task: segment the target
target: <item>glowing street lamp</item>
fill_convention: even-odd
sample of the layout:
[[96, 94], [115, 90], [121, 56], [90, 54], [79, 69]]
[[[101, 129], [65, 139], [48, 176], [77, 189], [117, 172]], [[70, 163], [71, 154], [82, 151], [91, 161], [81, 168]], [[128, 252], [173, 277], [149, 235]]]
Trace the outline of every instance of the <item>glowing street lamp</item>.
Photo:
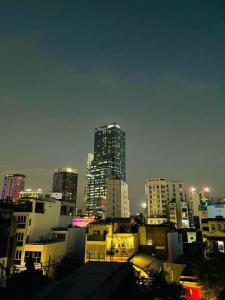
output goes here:
[[209, 187], [205, 187], [204, 190], [204, 192], [209, 193], [210, 192], [210, 188]]
[[142, 208], [145, 209], [146, 209], [147, 205], [146, 203], [142, 203]]

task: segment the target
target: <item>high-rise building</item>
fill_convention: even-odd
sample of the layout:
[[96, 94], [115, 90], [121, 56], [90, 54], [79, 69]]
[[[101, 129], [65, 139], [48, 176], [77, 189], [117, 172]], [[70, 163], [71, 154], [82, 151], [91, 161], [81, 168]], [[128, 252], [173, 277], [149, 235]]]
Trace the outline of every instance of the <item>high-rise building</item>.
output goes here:
[[19, 198], [20, 194], [20, 192], [24, 190], [25, 182], [25, 175], [21, 174], [6, 174], [4, 178], [2, 192], [2, 197], [3, 201], [7, 201], [8, 200], [12, 201]]
[[171, 181], [164, 178], [155, 178], [146, 180], [145, 191], [146, 196], [147, 212], [147, 224], [159, 224], [170, 221], [176, 224], [178, 228], [187, 227], [189, 226], [188, 215], [188, 208], [185, 196], [183, 184], [181, 181]]
[[86, 166], [86, 176], [85, 180], [84, 193], [84, 203], [86, 206], [88, 194], [88, 180], [91, 175], [91, 165], [94, 158], [94, 154], [92, 153], [88, 153], [88, 156]]
[[[65, 210], [65, 212], [62, 211], [63, 214], [74, 213], [75, 213], [76, 207], [77, 193], [78, 177], [78, 173], [77, 169], [67, 168], [60, 168], [56, 170], [55, 169], [53, 176], [53, 193], [62, 193], [62, 196], [61, 201], [71, 205], [68, 205], [62, 206], [62, 210]], [[73, 211], [70, 210], [73, 208]]]
[[190, 208], [192, 213], [192, 217], [200, 215], [199, 214], [200, 197], [200, 196], [199, 192], [195, 189], [197, 188], [191, 187], [187, 194], [187, 198], [190, 204]]
[[127, 183], [120, 179], [115, 176], [113, 176], [108, 178], [107, 183], [107, 192], [106, 197], [107, 201], [106, 206], [106, 217], [114, 218], [115, 217], [127, 218], [130, 217], [129, 203], [128, 194], [128, 187]]
[[198, 228], [200, 225], [200, 220], [202, 216], [203, 213], [204, 215], [204, 204], [205, 204], [209, 201], [210, 197], [210, 189], [207, 187], [205, 187], [199, 191], [194, 187], [191, 187], [189, 191], [187, 193], [187, 200], [190, 207], [190, 221], [191, 225]]
[[119, 124], [113, 123], [95, 129], [94, 152], [94, 158], [91, 164], [90, 175], [88, 179], [87, 192], [86, 209], [89, 214], [101, 212], [106, 203], [107, 183], [107, 177], [116, 175], [120, 180], [126, 181], [126, 167], [125, 144], [125, 133], [121, 130]]

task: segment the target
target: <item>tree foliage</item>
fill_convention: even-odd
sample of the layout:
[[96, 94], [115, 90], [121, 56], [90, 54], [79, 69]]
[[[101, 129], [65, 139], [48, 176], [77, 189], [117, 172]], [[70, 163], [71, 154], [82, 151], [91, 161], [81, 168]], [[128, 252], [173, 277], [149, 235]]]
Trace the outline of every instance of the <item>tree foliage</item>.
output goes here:
[[145, 284], [143, 289], [142, 290], [143, 300], [147, 299], [168, 300], [185, 300], [185, 291], [181, 284], [175, 283], [168, 283], [165, 277], [165, 272], [160, 272], [152, 271], [150, 275], [150, 279], [149, 284]]
[[221, 256], [214, 256], [214, 257], [202, 260], [197, 263], [193, 266], [193, 271], [199, 282], [205, 295], [206, 300], [207, 299], [223, 299], [225, 298], [221, 298], [225, 288], [225, 258]]

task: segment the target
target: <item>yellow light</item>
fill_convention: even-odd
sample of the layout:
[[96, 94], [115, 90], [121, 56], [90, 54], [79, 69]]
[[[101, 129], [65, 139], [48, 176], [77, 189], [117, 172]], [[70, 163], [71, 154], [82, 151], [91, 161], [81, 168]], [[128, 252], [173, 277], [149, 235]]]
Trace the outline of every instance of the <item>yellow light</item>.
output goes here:
[[190, 190], [191, 192], [195, 192], [196, 190], [196, 188], [195, 187], [191, 187]]

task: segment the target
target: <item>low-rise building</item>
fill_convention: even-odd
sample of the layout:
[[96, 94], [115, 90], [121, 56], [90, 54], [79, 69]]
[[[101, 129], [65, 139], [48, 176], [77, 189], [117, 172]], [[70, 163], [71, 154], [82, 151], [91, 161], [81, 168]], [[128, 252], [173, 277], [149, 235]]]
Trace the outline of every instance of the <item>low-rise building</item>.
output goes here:
[[15, 219], [13, 215], [13, 208], [11, 204], [9, 204], [1, 202], [0, 205], [0, 287], [5, 287], [6, 281], [7, 270], [8, 270], [12, 267], [15, 254], [16, 242], [16, 223]]
[[[30, 250], [27, 250], [28, 245], [33, 245], [31, 249], [35, 249], [34, 245], [38, 243], [42, 245], [44, 241], [52, 240], [51, 235], [51, 229], [57, 227], [61, 226], [62, 222], [64, 226], [70, 225], [70, 216], [65, 220], [65, 216], [61, 216], [61, 202], [57, 200], [53, 199], [44, 199], [30, 198], [26, 199], [22, 198], [16, 202], [14, 209], [14, 216], [16, 220], [17, 224], [16, 233], [16, 248], [14, 260], [14, 264], [19, 268], [24, 267], [25, 261], [25, 252]], [[61, 217], [63, 217], [63, 222], [61, 221]], [[46, 249], [46, 242], [44, 249]], [[36, 248], [40, 249], [40, 246]], [[38, 249], [36, 252], [40, 252]]]
[[196, 229], [194, 228], [183, 228], [178, 231], [182, 234], [182, 237], [183, 243], [193, 243], [197, 241], [198, 239], [198, 233]]
[[67, 247], [67, 251], [66, 255], [80, 260], [84, 260], [85, 247], [86, 233], [86, 228], [72, 227], [58, 227], [60, 228], [55, 228], [51, 231], [50, 236], [52, 240], [65, 240], [66, 242]]
[[136, 224], [133, 223], [130, 218], [115, 218], [113, 219], [90, 223], [87, 228], [86, 242], [85, 253], [85, 261], [114, 261], [121, 262], [126, 261], [133, 255], [138, 252], [138, 230]]
[[218, 218], [210, 218], [202, 219], [201, 222], [201, 226], [203, 235], [203, 239], [207, 244], [205, 251], [207, 255], [209, 253], [218, 252], [225, 253], [225, 218], [221, 217], [216, 217]]
[[42, 290], [39, 295], [37, 295], [36, 299], [43, 299], [50, 300], [55, 299], [68, 300], [75, 299], [103, 300], [119, 299], [140, 299], [140, 294], [139, 289], [134, 285], [135, 279], [133, 269], [131, 263], [107, 262], [89, 262], [74, 271], [65, 278]]
[[24, 245], [23, 251], [21, 257], [19, 268], [19, 270], [23, 270], [26, 268], [26, 264], [27, 260], [31, 257], [34, 263], [36, 269], [42, 269], [45, 275], [51, 275], [53, 270], [52, 265], [54, 265], [60, 262], [63, 257], [67, 254], [67, 244], [66, 240], [48, 240], [39, 241], [33, 242], [29, 242]]
[[170, 224], [160, 224], [158, 225], [147, 225], [139, 227], [139, 251], [146, 254], [150, 255], [154, 255], [158, 258], [163, 259], [167, 261], [174, 261], [178, 256], [183, 254], [182, 235], [178, 233], [176, 229]]
[[15, 253], [16, 241], [16, 221], [13, 215], [13, 206], [10, 204], [5, 203], [1, 203], [0, 206], [0, 260], [3, 266], [6, 267], [11, 267], [12, 265], [12, 261], [14, 257]]

